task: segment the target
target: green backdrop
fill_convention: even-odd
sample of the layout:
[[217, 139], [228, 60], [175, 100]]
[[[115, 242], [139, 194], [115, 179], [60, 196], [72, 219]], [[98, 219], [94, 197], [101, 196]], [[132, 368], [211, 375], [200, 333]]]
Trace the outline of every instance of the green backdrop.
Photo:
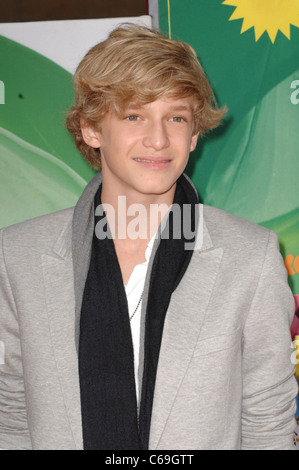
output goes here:
[[56, 64], [38, 53], [0, 35], [0, 79], [4, 85], [4, 103], [0, 105], [0, 228], [8, 225], [74, 205], [93, 172], [80, 155], [64, 126], [65, 113], [73, 102], [72, 76]]
[[[298, 0], [279, 0], [274, 3], [268, 0], [237, 0], [224, 2], [220, 0], [159, 0], [159, 17], [160, 29], [173, 38], [186, 41], [194, 47], [212, 84], [219, 104], [228, 106], [228, 113], [222, 126], [202, 141], [192, 156], [187, 171], [197, 187], [204, 203], [218, 207], [272, 229], [278, 233], [284, 258], [288, 257], [289, 281], [295, 295], [299, 295], [299, 155], [299, 102], [298, 98], [299, 78], [299, 27], [299, 5]], [[253, 26], [241, 34], [243, 22], [246, 27]], [[263, 31], [262, 25], [266, 31], [257, 39], [256, 35]], [[290, 39], [285, 35], [290, 30]], [[230, 19], [232, 15], [240, 19]]]

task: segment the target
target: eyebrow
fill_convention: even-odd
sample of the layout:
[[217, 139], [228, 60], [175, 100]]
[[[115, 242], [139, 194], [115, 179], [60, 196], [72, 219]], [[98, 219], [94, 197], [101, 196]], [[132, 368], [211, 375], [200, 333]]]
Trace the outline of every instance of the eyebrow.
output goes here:
[[171, 106], [170, 110], [173, 111], [192, 111], [192, 107], [189, 105], [173, 105], [175, 106]]
[[[171, 105], [169, 109], [170, 112], [191, 111], [192, 113], [193, 109], [190, 105]], [[143, 109], [145, 108], [145, 105], [141, 105], [132, 103], [126, 109], [126, 110]]]

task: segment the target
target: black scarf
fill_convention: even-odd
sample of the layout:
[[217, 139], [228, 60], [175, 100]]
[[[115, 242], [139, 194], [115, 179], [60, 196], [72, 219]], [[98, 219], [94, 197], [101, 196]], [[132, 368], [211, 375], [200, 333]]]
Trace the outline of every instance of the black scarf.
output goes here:
[[[176, 211], [170, 212], [155, 255], [151, 273], [146, 314], [144, 345], [144, 365], [139, 420], [137, 409], [134, 373], [134, 361], [133, 348], [126, 295], [113, 241], [107, 237], [103, 240], [99, 240], [94, 233], [92, 245], [90, 265], [86, 281], [81, 310], [79, 352], [79, 370], [84, 450], [129, 450], [148, 449], [150, 426], [156, 375], [164, 321], [172, 293], [176, 289], [190, 262], [193, 251], [185, 248], [185, 242], [190, 243], [189, 234], [185, 233], [187, 219], [177, 221]], [[196, 193], [183, 174], [177, 182], [174, 203], [180, 206], [182, 216], [184, 204], [191, 205], [191, 219], [188, 224], [188, 229], [195, 233], [198, 225], [197, 210], [198, 199]], [[100, 202], [101, 186], [95, 196], [95, 208]], [[96, 217], [95, 224], [100, 219]], [[172, 224], [175, 218], [176, 225]]]

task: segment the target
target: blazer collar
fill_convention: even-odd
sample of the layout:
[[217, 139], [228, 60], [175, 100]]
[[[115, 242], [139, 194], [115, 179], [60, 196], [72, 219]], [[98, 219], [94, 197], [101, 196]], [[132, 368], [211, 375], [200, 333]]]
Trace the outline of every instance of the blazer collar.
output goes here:
[[94, 201], [95, 195], [102, 181], [102, 173], [97, 173], [87, 185], [76, 205], [74, 211], [72, 229], [72, 250], [73, 264], [74, 280], [75, 302], [75, 337], [76, 347], [78, 351], [79, 339], [79, 331], [81, 307], [84, 288], [89, 267], [91, 251], [92, 240], [94, 229]]
[[[74, 209], [72, 220], [68, 222], [60, 234], [53, 247], [54, 253], [61, 258], [65, 258], [71, 254], [73, 258], [73, 264], [81, 268], [80, 259], [86, 258], [90, 255], [91, 243], [89, 245], [89, 250], [87, 240], [91, 242], [94, 226], [94, 197], [102, 181], [102, 175], [98, 172], [88, 184], [79, 199], [77, 204]], [[203, 238], [199, 244], [200, 246], [199, 251], [203, 251], [212, 247], [213, 245], [208, 229], [206, 225], [203, 213], [203, 206], [199, 204], [200, 215], [199, 226], [199, 236]], [[191, 180], [185, 175], [184, 175], [191, 185], [196, 190]], [[82, 253], [82, 247], [87, 248]]]
[[77, 450], [83, 448], [82, 436], [81, 408], [79, 382], [78, 359], [79, 325], [81, 304], [85, 281], [88, 270], [91, 244], [94, 223], [93, 215], [94, 197], [101, 181], [101, 175], [97, 174], [87, 185], [71, 215], [61, 231], [52, 248], [51, 253], [44, 253], [41, 257], [45, 289], [45, 295], [54, 354], [57, 366], [57, 371], [64, 399], [66, 414], [70, 426], [72, 439]]
[[68, 221], [52, 247], [54, 254], [63, 259], [69, 257], [67, 256], [72, 255], [74, 262], [78, 267], [80, 266], [79, 261], [86, 253], [82, 253], [82, 246], [85, 246], [85, 240], [86, 234], [90, 240], [93, 233], [94, 223], [94, 197], [102, 181], [102, 177], [101, 173], [97, 173], [88, 183], [73, 210], [73, 214], [71, 220]]

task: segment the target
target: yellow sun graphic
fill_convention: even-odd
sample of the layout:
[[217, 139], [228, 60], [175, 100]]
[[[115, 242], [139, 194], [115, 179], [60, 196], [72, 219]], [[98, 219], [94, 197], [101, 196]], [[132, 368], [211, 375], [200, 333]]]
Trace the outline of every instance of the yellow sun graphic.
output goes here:
[[274, 43], [279, 29], [289, 40], [290, 38], [290, 26], [291, 24], [299, 28], [299, 0], [224, 0], [223, 4], [236, 7], [229, 20], [243, 19], [241, 34], [254, 26], [255, 31], [255, 39], [257, 42], [266, 30], [272, 43]]

